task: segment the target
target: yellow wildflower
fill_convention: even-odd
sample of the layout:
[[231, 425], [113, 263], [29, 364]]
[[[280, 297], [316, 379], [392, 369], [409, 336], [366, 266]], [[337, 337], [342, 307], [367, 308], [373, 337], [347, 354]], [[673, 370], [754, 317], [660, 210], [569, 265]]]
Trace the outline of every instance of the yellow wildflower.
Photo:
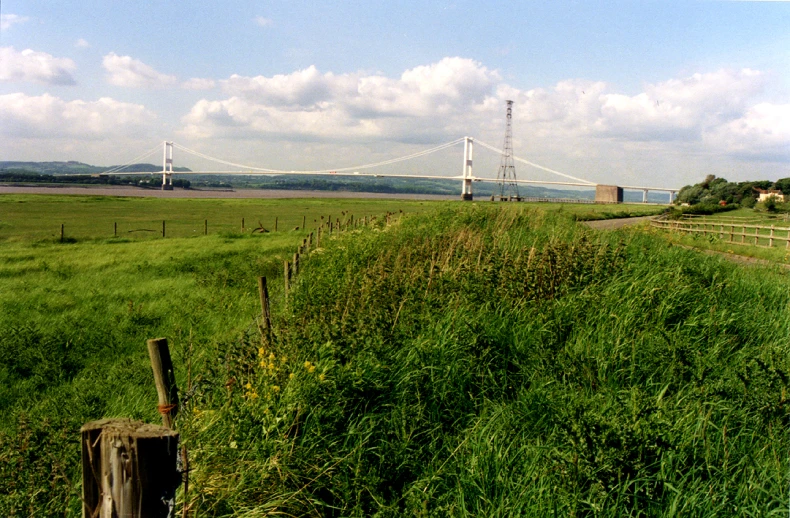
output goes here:
[[265, 351], [264, 347], [259, 347], [258, 351], [258, 355], [262, 357], [265, 353]]
[[305, 361], [304, 363], [304, 367], [307, 369], [309, 369], [311, 366], [312, 365], [310, 361]]
[[290, 373], [289, 375], [289, 379], [293, 379], [295, 378], [295, 374], [294, 373]]
[[324, 375], [323, 373], [319, 375], [319, 380], [322, 382], [324, 382], [326, 378], [325, 373]]
[[315, 371], [316, 367], [313, 365], [309, 365], [311, 366], [307, 369], [309, 373], [313, 373]]
[[275, 355], [272, 351], [269, 356], [269, 360], [273, 360], [275, 359]]
[[252, 385], [249, 381], [245, 386], [245, 388], [249, 390], [250, 389], [252, 388]]
[[278, 393], [280, 391], [280, 387], [276, 385], [275, 385], [273, 386], [272, 387], [272, 391], [275, 391], [273, 392]]

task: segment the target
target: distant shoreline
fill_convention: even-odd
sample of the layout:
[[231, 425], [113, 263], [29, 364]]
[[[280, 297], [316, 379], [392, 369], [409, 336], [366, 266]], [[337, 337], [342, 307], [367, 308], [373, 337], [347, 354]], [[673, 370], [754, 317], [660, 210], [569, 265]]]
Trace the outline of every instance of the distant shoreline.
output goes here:
[[[71, 185], [65, 186], [34, 186], [0, 185], [0, 194], [48, 194], [133, 197], [217, 199], [229, 198], [246, 199], [334, 198], [351, 199], [355, 198], [374, 199], [393, 199], [439, 201], [459, 200], [461, 196], [427, 194], [399, 193], [381, 193], [338, 191], [253, 189], [218, 190], [186, 189], [177, 188], [172, 191], [165, 191], [153, 189], [146, 189], [130, 186], [77, 186]], [[480, 199], [487, 200], [488, 196]]]

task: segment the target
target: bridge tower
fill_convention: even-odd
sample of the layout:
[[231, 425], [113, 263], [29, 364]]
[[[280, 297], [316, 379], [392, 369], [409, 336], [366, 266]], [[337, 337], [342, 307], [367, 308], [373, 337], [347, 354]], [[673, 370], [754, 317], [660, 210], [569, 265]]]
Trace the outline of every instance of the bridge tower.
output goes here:
[[173, 170], [173, 142], [164, 141], [163, 159], [162, 182], [162, 190], [173, 190], [172, 178]]
[[465, 137], [464, 144], [464, 160], [462, 172], [462, 194], [461, 199], [465, 201], [473, 201], [472, 186], [472, 180], [473, 176], [472, 172], [473, 156], [473, 147], [474, 143], [473, 138]]
[[[500, 166], [497, 175], [497, 181], [500, 185], [499, 201], [520, 201], [517, 183], [513, 156], [512, 139], [512, 112], [513, 100], [506, 100], [506, 129]], [[495, 199], [494, 195], [491, 200]]]

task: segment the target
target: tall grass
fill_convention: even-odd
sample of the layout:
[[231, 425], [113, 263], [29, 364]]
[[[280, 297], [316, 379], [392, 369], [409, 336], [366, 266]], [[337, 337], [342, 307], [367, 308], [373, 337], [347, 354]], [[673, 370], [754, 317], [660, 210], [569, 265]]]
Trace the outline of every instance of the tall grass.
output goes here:
[[522, 211], [478, 206], [452, 209], [339, 238], [312, 253], [276, 319], [272, 343], [252, 331], [237, 339], [213, 342], [207, 356], [216, 359], [194, 378], [194, 395], [179, 425], [194, 458], [190, 507], [200, 515], [457, 516], [669, 516], [776, 515], [785, 513], [788, 437], [788, 281], [783, 274], [765, 270], [748, 270], [666, 244], [641, 230], [599, 234], [575, 225], [569, 216], [532, 209]]

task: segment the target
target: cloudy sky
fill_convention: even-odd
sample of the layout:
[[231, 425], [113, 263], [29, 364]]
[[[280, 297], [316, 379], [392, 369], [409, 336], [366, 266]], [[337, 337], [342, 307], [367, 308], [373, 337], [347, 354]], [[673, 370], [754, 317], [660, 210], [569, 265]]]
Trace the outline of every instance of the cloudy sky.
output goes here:
[[[504, 133], [505, 100], [514, 100], [513, 132], [515, 156], [598, 183], [678, 187], [714, 174], [733, 180], [790, 177], [790, 1], [672, 1], [572, 2], [562, 1], [334, 1], [324, 6], [302, 1], [100, 1], [4, 0], [0, 7], [0, 160], [76, 160], [98, 165], [125, 163], [167, 141], [234, 163], [274, 169], [303, 170], [347, 167], [412, 154], [468, 135], [501, 148]], [[396, 165], [383, 172], [459, 175], [463, 148], [457, 146], [429, 156]], [[475, 175], [495, 177], [499, 156], [478, 146], [475, 151]], [[176, 150], [176, 164], [199, 170], [223, 167]], [[516, 163], [518, 178], [560, 180], [547, 172]], [[161, 162], [160, 149], [148, 161]]]

